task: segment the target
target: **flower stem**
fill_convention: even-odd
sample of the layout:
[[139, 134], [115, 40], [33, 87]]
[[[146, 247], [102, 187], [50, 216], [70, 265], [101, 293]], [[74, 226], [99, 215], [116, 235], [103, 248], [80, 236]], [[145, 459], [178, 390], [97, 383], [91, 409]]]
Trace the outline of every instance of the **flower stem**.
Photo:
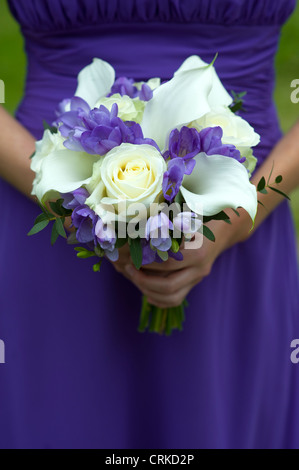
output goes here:
[[186, 299], [180, 306], [169, 308], [163, 309], [155, 306], [148, 303], [147, 299], [144, 295], [142, 302], [142, 307], [141, 311], [138, 332], [145, 332], [146, 330], [163, 335], [170, 336], [174, 330], [182, 331], [183, 327], [183, 323], [185, 319], [185, 314], [184, 310], [187, 305]]

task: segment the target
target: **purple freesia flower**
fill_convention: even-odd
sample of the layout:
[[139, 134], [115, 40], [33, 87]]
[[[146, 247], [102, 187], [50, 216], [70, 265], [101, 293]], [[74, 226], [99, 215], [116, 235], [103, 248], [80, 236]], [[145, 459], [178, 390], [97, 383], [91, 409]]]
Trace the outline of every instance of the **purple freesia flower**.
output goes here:
[[113, 228], [109, 225], [103, 223], [103, 222], [90, 207], [85, 204], [86, 200], [89, 196], [87, 189], [79, 188], [71, 193], [63, 194], [62, 196], [64, 201], [62, 206], [73, 211], [71, 216], [72, 220], [72, 224], [76, 229], [76, 238], [79, 243], [88, 244], [92, 249], [91, 241], [94, 246], [99, 245], [107, 257], [112, 261], [117, 261], [118, 257], [118, 251], [115, 247], [116, 239], [116, 234]]
[[153, 93], [151, 89], [146, 83], [142, 84], [140, 91], [134, 84], [134, 80], [124, 77], [119, 77], [115, 82], [111, 89], [109, 96], [114, 94], [127, 95], [131, 98], [138, 98], [144, 101], [148, 101], [153, 97]]
[[[156, 250], [155, 250], [151, 247], [151, 243], [145, 239], [141, 239], [142, 251], [143, 255], [142, 264], [143, 266], [146, 265], [150, 264], [154, 262], [158, 263], [162, 263], [163, 261], [159, 256]], [[183, 256], [181, 252], [174, 253], [171, 249], [167, 251], [169, 256], [170, 257], [178, 261], [182, 261], [183, 260]]]
[[179, 261], [180, 261], [184, 258], [181, 252], [175, 253], [172, 250], [172, 240], [169, 231], [174, 229], [173, 224], [165, 213], [162, 212], [149, 218], [146, 225], [145, 236], [141, 241], [143, 256], [142, 265], [146, 265], [155, 262], [159, 263], [163, 262], [157, 251], [167, 252], [169, 256]]
[[91, 110], [88, 104], [80, 98], [74, 97], [71, 101], [71, 109], [60, 116], [59, 121], [61, 124], [59, 128], [60, 132], [67, 139], [64, 143], [65, 147], [74, 151], [84, 151], [90, 154], [104, 155], [112, 149], [122, 143], [141, 144], [147, 144], [152, 145], [158, 148], [156, 143], [151, 139], [144, 139], [140, 125], [134, 122], [124, 122], [117, 116], [118, 112], [118, 107], [116, 103], [113, 104], [110, 112], [103, 104], [98, 108]]
[[86, 205], [80, 205], [74, 209], [71, 217], [73, 226], [77, 229], [76, 233], [76, 237], [79, 243], [88, 243], [94, 240], [93, 233], [93, 228], [96, 221], [97, 217], [93, 210]]
[[165, 199], [171, 202], [179, 192], [184, 176], [191, 174], [196, 164], [194, 157], [203, 151], [208, 155], [221, 155], [233, 158], [242, 163], [247, 159], [242, 158], [238, 149], [233, 145], [222, 143], [223, 131], [220, 126], [206, 128], [199, 132], [194, 128], [190, 128], [183, 126], [180, 130], [175, 129], [170, 133], [168, 150], [164, 153], [164, 157], [168, 162], [168, 168], [164, 175], [162, 188]]
[[55, 111], [55, 116], [56, 114], [57, 120], [51, 124], [54, 126], [59, 127], [59, 119], [61, 115], [65, 113], [67, 109], [71, 106], [71, 98], [67, 99], [63, 99], [58, 105]]
[[115, 247], [115, 244], [117, 239], [115, 231], [113, 226], [109, 224], [104, 223], [101, 218], [98, 218], [96, 223], [94, 226], [94, 235], [95, 243], [100, 245], [100, 246], [104, 251], [106, 256], [112, 261], [117, 261], [119, 256], [118, 251]]
[[200, 151], [200, 137], [198, 132], [196, 129], [183, 126], [181, 130], [175, 129], [171, 132], [169, 139], [169, 149], [164, 155], [165, 158], [169, 158], [173, 159], [180, 158], [184, 161], [185, 167], [185, 174], [190, 175], [194, 169], [195, 163], [193, 157], [197, 155]]
[[245, 158], [241, 158], [240, 152], [234, 145], [222, 143], [223, 131], [219, 125], [215, 127], [209, 127], [204, 129], [199, 132], [200, 142], [200, 152], [204, 152], [208, 155], [221, 155], [233, 158], [242, 163], [247, 159]]
[[171, 238], [169, 233], [169, 229], [173, 230], [173, 225], [169, 219], [167, 215], [162, 212], [158, 214], [149, 218], [146, 225], [145, 234], [146, 240], [151, 242], [151, 245], [157, 250], [164, 251], [168, 251], [171, 247], [172, 243]]
[[152, 249], [150, 242], [143, 238], [144, 239], [141, 239], [142, 252], [143, 256], [142, 261], [142, 265], [146, 265], [150, 264], [154, 262], [158, 262], [161, 263], [162, 261], [157, 252], [157, 251]]
[[62, 204], [64, 208], [72, 210], [78, 207], [79, 206], [84, 205], [86, 200], [89, 196], [89, 192], [85, 189], [84, 188], [80, 188], [70, 193], [63, 194], [62, 197], [64, 200], [63, 204]]
[[202, 220], [198, 218], [198, 215], [192, 212], [189, 212], [185, 211], [187, 212], [182, 212], [178, 214], [177, 215], [174, 219], [173, 222], [174, 227], [181, 233], [185, 234], [186, 235], [190, 235], [195, 234], [199, 230], [202, 225]]
[[76, 239], [81, 243], [88, 243], [93, 241], [93, 226], [95, 222], [97, 217], [93, 210], [88, 207], [85, 202], [89, 194], [87, 190], [83, 188], [80, 188], [70, 193], [64, 194], [62, 196], [64, 200], [63, 205], [66, 209], [69, 209], [73, 211], [71, 217], [72, 221], [72, 225], [77, 229], [76, 234]]
[[168, 168], [163, 177], [162, 187], [163, 195], [166, 200], [171, 201], [175, 198], [179, 191], [185, 174], [186, 168], [185, 164], [182, 158], [178, 157], [168, 161]]
[[[74, 97], [71, 99], [62, 101], [59, 106], [58, 117], [55, 125], [63, 124], [59, 126], [59, 130], [62, 136], [67, 137], [72, 130], [77, 127], [79, 128], [81, 127], [83, 132], [84, 126], [83, 121], [88, 115], [91, 110], [90, 107], [86, 101], [79, 97]], [[69, 107], [69, 111], [65, 111]]]

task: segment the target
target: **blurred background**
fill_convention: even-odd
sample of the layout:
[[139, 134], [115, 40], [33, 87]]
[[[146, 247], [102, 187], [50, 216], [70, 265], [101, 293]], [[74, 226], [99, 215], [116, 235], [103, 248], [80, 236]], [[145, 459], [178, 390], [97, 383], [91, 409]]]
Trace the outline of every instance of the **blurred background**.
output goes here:
[[[286, 133], [299, 117], [299, 104], [291, 103], [290, 96], [293, 90], [290, 86], [292, 80], [299, 79], [299, 1], [297, 7], [292, 16], [284, 26], [282, 30], [280, 45], [276, 59], [276, 66], [277, 76], [275, 94], [275, 99], [277, 106], [282, 130]], [[5, 0], [0, 0], [0, 77], [8, 86], [6, 87], [5, 94], [6, 101], [5, 106], [9, 112], [13, 113], [17, 106], [22, 96], [25, 77], [26, 63], [25, 56], [23, 50], [23, 43], [18, 25], [12, 17], [9, 11]], [[291, 196], [291, 203], [297, 230], [298, 243], [299, 241], [299, 187]]]

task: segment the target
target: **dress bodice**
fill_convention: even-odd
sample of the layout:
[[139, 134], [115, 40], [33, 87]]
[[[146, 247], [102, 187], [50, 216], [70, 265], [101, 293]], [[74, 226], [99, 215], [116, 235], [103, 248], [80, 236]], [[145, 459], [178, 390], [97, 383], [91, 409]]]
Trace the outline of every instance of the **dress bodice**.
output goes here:
[[260, 160], [266, 156], [281, 135], [273, 102], [274, 74], [274, 59], [282, 26], [295, 6], [295, 0], [95, 0], [27, 0], [25, 7], [22, 0], [9, 0], [11, 10], [20, 24], [24, 36], [28, 60], [28, 69], [25, 96], [16, 116], [37, 136], [41, 135], [43, 118], [50, 122], [54, 117], [54, 110], [61, 99], [71, 97], [76, 89], [76, 78], [79, 71], [96, 57], [106, 60], [113, 65], [118, 76], [124, 75], [139, 80], [157, 76], [167, 80], [188, 56], [196, 54], [208, 63], [219, 53], [215, 64], [216, 70], [228, 91], [247, 91], [245, 99], [246, 118], [263, 137], [257, 153]]
[[91, 25], [98, 26], [103, 23], [140, 22], [194, 23], [230, 25], [280, 25], [285, 21], [293, 9], [295, 0], [195, 0], [71, 0], [26, 0], [26, 9], [22, 0], [8, 0], [14, 14], [25, 30], [46, 31], [65, 30]]

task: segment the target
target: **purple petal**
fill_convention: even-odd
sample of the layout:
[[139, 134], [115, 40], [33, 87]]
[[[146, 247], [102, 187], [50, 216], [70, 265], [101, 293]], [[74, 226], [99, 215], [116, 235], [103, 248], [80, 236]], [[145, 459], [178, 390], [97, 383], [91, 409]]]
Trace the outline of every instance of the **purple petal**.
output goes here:
[[183, 257], [182, 253], [180, 251], [176, 253], [175, 253], [170, 250], [168, 253], [170, 257], [178, 261], [183, 261], [184, 258]]
[[76, 235], [77, 240], [81, 243], [87, 243], [93, 241], [92, 224], [90, 219], [83, 219], [80, 224], [77, 230]]
[[151, 244], [158, 250], [165, 252], [169, 250], [170, 249], [172, 245], [172, 241], [170, 237], [166, 238], [152, 238], [151, 240]]
[[76, 96], [71, 99], [70, 104], [71, 111], [82, 111], [87, 114], [88, 113], [91, 111], [90, 107], [86, 101], [79, 97]]
[[148, 85], [144, 83], [141, 88], [140, 92], [139, 93], [139, 99], [144, 101], [148, 101], [152, 99], [153, 95], [153, 91], [151, 89]]
[[186, 175], [190, 175], [193, 171], [197, 161], [192, 158], [187, 160], [185, 160], [186, 156], [184, 159], [185, 165], [185, 173]]
[[117, 249], [115, 249], [112, 251], [105, 250], [105, 254], [108, 259], [113, 262], [116, 262], [119, 258], [119, 253]]
[[142, 252], [143, 254], [142, 265], [146, 265], [155, 262], [156, 258], [156, 252], [151, 248], [150, 243], [148, 243], [142, 242]]

